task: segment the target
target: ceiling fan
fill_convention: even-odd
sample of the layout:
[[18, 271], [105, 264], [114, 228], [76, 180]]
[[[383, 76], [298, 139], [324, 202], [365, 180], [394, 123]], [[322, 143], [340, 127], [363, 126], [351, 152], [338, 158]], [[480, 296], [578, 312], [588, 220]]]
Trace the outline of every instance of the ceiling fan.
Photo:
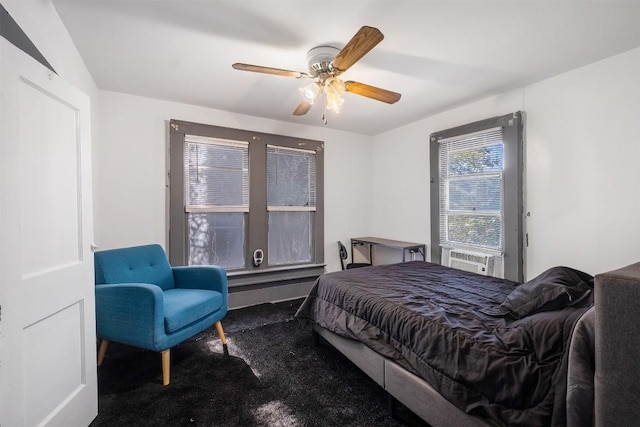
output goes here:
[[[331, 46], [317, 46], [308, 51], [307, 56], [308, 73], [241, 63], [235, 63], [231, 66], [235, 69], [289, 77], [309, 79], [311, 82], [302, 86], [300, 90], [303, 96], [303, 100], [294, 111], [293, 115], [304, 115], [309, 111], [318, 97], [325, 94], [325, 109], [338, 112], [344, 101], [342, 95], [345, 91], [390, 104], [396, 103], [400, 99], [401, 94], [355, 81], [343, 81], [337, 77], [347, 70], [378, 44], [385, 36], [375, 27], [363, 26], [341, 50]], [[326, 116], [323, 112], [322, 119], [327, 123]]]

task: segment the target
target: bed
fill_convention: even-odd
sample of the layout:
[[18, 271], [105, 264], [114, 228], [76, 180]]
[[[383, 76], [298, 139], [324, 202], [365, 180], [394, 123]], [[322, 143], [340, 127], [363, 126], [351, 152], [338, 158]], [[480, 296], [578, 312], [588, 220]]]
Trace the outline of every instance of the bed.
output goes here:
[[[310, 322], [315, 332], [343, 353], [390, 394], [432, 425], [503, 425], [548, 426], [579, 425], [593, 419], [593, 408], [603, 404], [593, 395], [598, 389], [593, 350], [604, 341], [595, 338], [599, 317], [594, 314], [594, 278], [586, 273], [566, 267], [555, 267], [524, 284], [470, 273], [422, 261], [368, 267], [326, 274], [320, 277], [297, 312], [296, 317]], [[631, 267], [631, 282], [640, 283], [640, 263]], [[572, 342], [577, 342], [572, 354]]]

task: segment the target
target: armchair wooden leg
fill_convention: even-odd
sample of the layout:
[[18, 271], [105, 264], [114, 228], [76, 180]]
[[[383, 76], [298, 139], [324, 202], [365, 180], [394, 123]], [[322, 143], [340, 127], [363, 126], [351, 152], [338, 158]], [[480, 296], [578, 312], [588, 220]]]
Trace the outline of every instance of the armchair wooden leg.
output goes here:
[[161, 355], [162, 357], [162, 363], [163, 381], [163, 385], [165, 386], [169, 385], [170, 381], [170, 349], [169, 349], [162, 351]]
[[225, 356], [229, 356], [228, 348], [222, 325], [220, 321], [219, 321], [215, 323], [216, 330], [218, 334], [223, 345], [223, 351], [225, 355]]
[[101, 339], [98, 353], [97, 366], [101, 366], [103, 362], [107, 349], [109, 342], [109, 341], [105, 339]]

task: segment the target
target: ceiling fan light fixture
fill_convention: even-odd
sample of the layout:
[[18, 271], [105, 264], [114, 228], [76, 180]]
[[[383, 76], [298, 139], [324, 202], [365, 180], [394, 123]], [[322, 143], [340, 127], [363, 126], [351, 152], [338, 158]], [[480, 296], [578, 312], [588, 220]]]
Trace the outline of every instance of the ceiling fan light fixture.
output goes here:
[[339, 113], [340, 107], [343, 105], [344, 101], [343, 95], [345, 91], [345, 87], [343, 82], [339, 79], [335, 77], [331, 77], [326, 80], [324, 86], [324, 91], [326, 98], [326, 109]]
[[321, 87], [315, 82], [311, 82], [300, 87], [299, 90], [305, 100], [311, 104], [313, 104], [317, 97], [321, 91]]

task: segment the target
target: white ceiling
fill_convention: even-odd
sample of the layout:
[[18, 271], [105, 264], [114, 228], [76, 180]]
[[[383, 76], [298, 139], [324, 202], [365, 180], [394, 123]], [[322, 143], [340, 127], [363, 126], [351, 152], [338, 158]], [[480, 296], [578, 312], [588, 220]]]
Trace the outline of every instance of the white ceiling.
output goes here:
[[323, 127], [321, 119], [322, 109], [318, 104], [304, 117], [291, 115], [301, 99], [297, 90], [302, 81], [291, 78], [233, 70], [230, 64], [240, 62], [306, 72], [306, 51], [317, 45], [329, 45], [342, 48], [362, 25], [378, 27], [386, 38], [342, 76], [344, 80], [354, 80], [401, 93], [402, 99], [392, 106], [347, 92], [344, 105], [338, 117], [329, 113], [327, 127], [373, 135], [483, 97], [526, 85], [640, 46], [640, 0], [569, 1], [565, 0], [457, 1], [345, 0], [340, 1], [278, 0], [190, 0], [174, 1], [52, 0], [81, 54], [98, 87], [102, 89], [203, 106], [238, 113]]

